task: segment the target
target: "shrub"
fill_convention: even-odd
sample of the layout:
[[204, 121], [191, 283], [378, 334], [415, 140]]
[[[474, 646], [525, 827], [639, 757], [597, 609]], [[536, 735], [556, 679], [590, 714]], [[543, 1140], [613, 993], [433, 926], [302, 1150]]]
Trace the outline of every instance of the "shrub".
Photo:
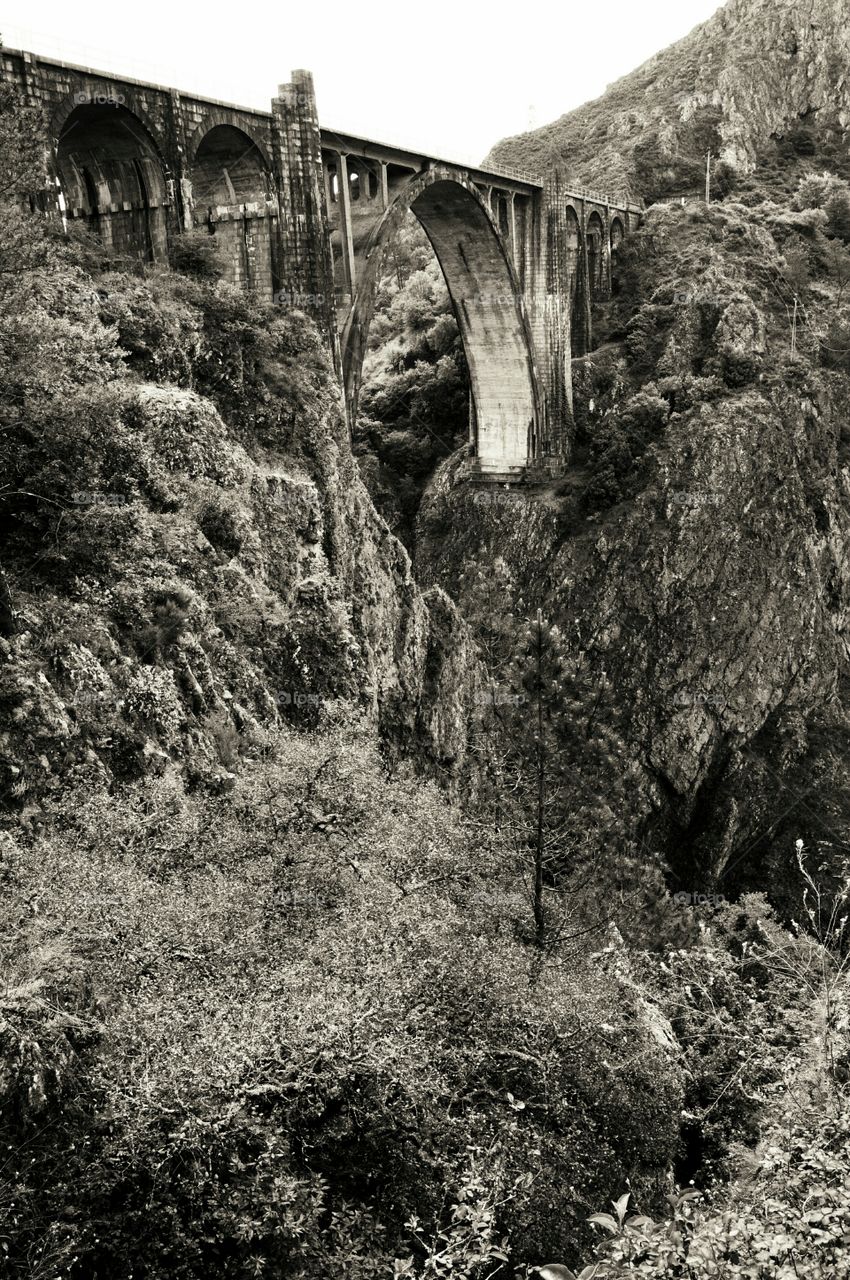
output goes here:
[[175, 237], [170, 246], [169, 255], [171, 266], [175, 270], [203, 281], [216, 281], [224, 275], [225, 269], [222, 251], [216, 237], [204, 229], [196, 228], [182, 233]]
[[[498, 1250], [509, 1233], [516, 1249], [578, 1247], [572, 1204], [598, 1200], [626, 1176], [650, 1199], [675, 1146], [680, 1084], [674, 1064], [642, 1025], [632, 991], [612, 972], [602, 976], [589, 958], [553, 956], [544, 971], [517, 933], [528, 909], [511, 853], [454, 812], [433, 789], [411, 779], [387, 780], [371, 747], [355, 733], [336, 730], [334, 738], [283, 736], [264, 762], [246, 763], [230, 794], [185, 796], [171, 774], [56, 810], [53, 833], [34, 837], [20, 849], [3, 886], [13, 928], [0, 941], [30, 964], [44, 938], [58, 939], [81, 963], [104, 1008], [105, 1035], [89, 1044], [74, 1077], [73, 1105], [57, 1100], [63, 1123], [41, 1134], [21, 1175], [26, 1212], [5, 1228], [9, 1274], [27, 1276], [33, 1256], [46, 1276], [55, 1257], [75, 1276], [139, 1273], [151, 1278], [248, 1277], [264, 1267], [305, 1280], [336, 1273], [378, 1279], [406, 1260], [418, 1275], [443, 1238], [473, 1253]], [[8, 1141], [23, 1154], [34, 1136], [29, 1126]], [[220, 742], [234, 746], [223, 724]]]
[[825, 211], [827, 215], [827, 234], [850, 244], [850, 186], [847, 190], [834, 191], [825, 204]]

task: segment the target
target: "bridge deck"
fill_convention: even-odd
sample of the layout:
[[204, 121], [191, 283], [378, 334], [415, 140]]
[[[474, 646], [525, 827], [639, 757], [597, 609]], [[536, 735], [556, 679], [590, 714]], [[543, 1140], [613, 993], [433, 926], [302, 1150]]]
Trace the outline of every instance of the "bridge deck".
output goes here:
[[[539, 174], [517, 168], [504, 166], [483, 168], [416, 150], [320, 125], [323, 146], [330, 150], [339, 150], [366, 159], [381, 160], [419, 171], [435, 165], [441, 165], [466, 172], [472, 181], [530, 195], [544, 188], [545, 178]], [[2, 47], [2, 57], [22, 59], [43, 67], [53, 67], [78, 73], [102, 81], [130, 85], [168, 95], [177, 94], [185, 101], [231, 110], [270, 123], [273, 113], [257, 108], [242, 106], [219, 99], [177, 89], [173, 87], [83, 65], [18, 49]], [[578, 187], [564, 191], [565, 198], [590, 201], [603, 206], [640, 213], [641, 209], [622, 196]]]
[[322, 144], [329, 149], [364, 158], [388, 162], [420, 171], [430, 166], [439, 165], [466, 172], [472, 181], [497, 185], [507, 184], [529, 194], [536, 190], [543, 190], [544, 180], [540, 175], [511, 167], [485, 169], [468, 163], [405, 148], [396, 144], [352, 134], [344, 130], [336, 130], [321, 124]]

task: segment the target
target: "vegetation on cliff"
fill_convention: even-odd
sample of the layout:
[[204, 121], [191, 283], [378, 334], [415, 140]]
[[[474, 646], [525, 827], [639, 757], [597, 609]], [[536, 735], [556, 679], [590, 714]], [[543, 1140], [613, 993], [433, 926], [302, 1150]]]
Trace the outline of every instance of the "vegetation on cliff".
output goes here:
[[444, 278], [424, 232], [410, 215], [391, 248], [377, 295], [354, 438], [354, 452], [373, 501], [394, 532], [412, 552], [416, 517], [422, 496], [438, 463], [464, 445], [468, 433], [469, 379], [464, 352]]
[[847, 172], [846, 133], [850, 100], [846, 69], [850, 55], [844, 0], [728, 0], [710, 20], [608, 88], [604, 96], [571, 112], [545, 127], [498, 143], [489, 158], [495, 162], [524, 164], [545, 174], [555, 168], [569, 173], [573, 182], [603, 191], [624, 192], [648, 202], [688, 193], [702, 185], [709, 150], [721, 167], [713, 171], [714, 195], [726, 195], [740, 177], [750, 174], [766, 160], [799, 173], [816, 153]]
[[[5, 1271], [25, 1277], [284, 1275], [295, 1277], [464, 1274], [512, 1249], [574, 1253], [587, 1211], [629, 1177], [654, 1204], [676, 1150], [681, 1083], [676, 1046], [658, 1034], [663, 1021], [631, 980], [621, 942], [603, 927], [542, 954], [525, 885], [525, 859], [484, 815], [464, 817], [420, 775], [472, 791], [486, 755], [488, 708], [480, 659], [455, 608], [442, 591], [418, 592], [407, 555], [371, 507], [346, 444], [335, 383], [317, 336], [303, 317], [263, 308], [219, 282], [205, 243], [183, 242], [179, 273], [112, 258], [97, 244], [63, 238], [49, 221], [4, 206], [2, 245], [18, 245], [0, 278], [4, 601], [0, 693], [3, 803], [0, 1052], [0, 1122], [4, 1146], [0, 1231]], [[0, 103], [13, 138], [16, 105], [7, 94]]]

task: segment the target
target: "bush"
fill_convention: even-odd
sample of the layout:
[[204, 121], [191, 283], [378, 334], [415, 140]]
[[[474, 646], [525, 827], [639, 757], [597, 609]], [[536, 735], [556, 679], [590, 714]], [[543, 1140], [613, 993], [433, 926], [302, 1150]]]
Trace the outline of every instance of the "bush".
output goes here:
[[222, 251], [215, 237], [205, 229], [196, 228], [179, 234], [171, 244], [169, 254], [171, 266], [175, 270], [200, 280], [212, 282], [221, 279], [225, 272]]
[[846, 1275], [847, 1222], [850, 1215], [850, 1100], [842, 1097], [836, 1109], [827, 1114], [808, 1113], [803, 1122], [790, 1123], [786, 1130], [771, 1129], [755, 1170], [728, 1209], [722, 1212], [703, 1204], [700, 1194], [692, 1190], [670, 1196], [670, 1217], [657, 1223], [643, 1214], [627, 1215], [628, 1193], [615, 1206], [615, 1214], [597, 1214], [591, 1219], [609, 1238], [598, 1250], [599, 1261], [587, 1271], [587, 1280], [612, 1280], [639, 1275], [651, 1280], [681, 1274], [699, 1280], [721, 1276], [727, 1280], [792, 1280], [803, 1275], [809, 1280], [831, 1280]]
[[[6, 864], [4, 953], [31, 967], [44, 939], [58, 939], [104, 1006], [105, 1035], [77, 1040], [78, 1063], [51, 1104], [62, 1124], [39, 1132], [41, 1114], [23, 1112], [6, 1144], [21, 1152], [18, 1220], [5, 1227], [10, 1275], [48, 1274], [57, 1259], [72, 1277], [141, 1274], [152, 1280], [251, 1276], [265, 1268], [305, 1280], [336, 1273], [379, 1280], [407, 1258], [417, 1275], [440, 1233], [458, 1233], [464, 1203], [492, 1216], [492, 1248], [510, 1233], [516, 1249], [578, 1249], [574, 1203], [599, 1200], [626, 1176], [650, 1199], [675, 1148], [680, 1086], [675, 1064], [644, 1027], [630, 987], [586, 958], [553, 954], [542, 972], [534, 948], [518, 940], [528, 910], [513, 854], [464, 820], [421, 780], [387, 780], [373, 749], [357, 734], [337, 728], [332, 736], [282, 736], [264, 762], [247, 762], [229, 794], [185, 796], [172, 774], [55, 810], [51, 833], [29, 839]], [[226, 765], [234, 762], [238, 741], [220, 714], [214, 729]]]
[[848, 190], [834, 191], [825, 204], [825, 211], [827, 215], [827, 233], [831, 236], [850, 244], [850, 186]]
[[589, 477], [584, 497], [587, 510], [599, 510], [629, 496], [640, 486], [640, 469], [638, 465], [651, 442], [659, 436], [670, 416], [670, 404], [652, 390], [644, 389], [628, 399], [619, 412], [611, 412], [596, 430], [589, 449]]

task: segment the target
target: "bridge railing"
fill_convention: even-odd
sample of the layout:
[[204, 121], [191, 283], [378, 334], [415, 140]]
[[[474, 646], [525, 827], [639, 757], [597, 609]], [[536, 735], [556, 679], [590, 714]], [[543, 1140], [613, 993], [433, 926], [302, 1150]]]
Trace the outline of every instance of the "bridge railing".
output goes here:
[[495, 166], [487, 165], [482, 171], [497, 177], [501, 177], [511, 180], [543, 186], [544, 178], [538, 173], [513, 166]]
[[100, 72], [109, 77], [134, 79], [153, 86], [176, 86], [185, 78], [177, 67], [151, 60], [143, 61], [131, 55], [118, 54], [105, 48], [67, 40], [46, 32], [4, 22], [2, 31], [4, 52], [9, 53], [29, 52], [36, 61], [64, 63]]
[[[571, 187], [566, 191], [566, 195], [592, 201], [596, 203], [614, 208], [636, 208], [637, 206], [626, 195], [600, 192], [593, 189], [580, 186]], [[511, 166], [500, 166], [496, 167], [488, 166], [485, 171], [494, 176], [542, 185], [544, 181], [543, 177], [538, 173]]]
[[591, 200], [595, 203], [623, 208], [632, 207], [633, 202], [624, 195], [599, 192], [589, 188], [579, 186], [569, 188], [568, 195]]

